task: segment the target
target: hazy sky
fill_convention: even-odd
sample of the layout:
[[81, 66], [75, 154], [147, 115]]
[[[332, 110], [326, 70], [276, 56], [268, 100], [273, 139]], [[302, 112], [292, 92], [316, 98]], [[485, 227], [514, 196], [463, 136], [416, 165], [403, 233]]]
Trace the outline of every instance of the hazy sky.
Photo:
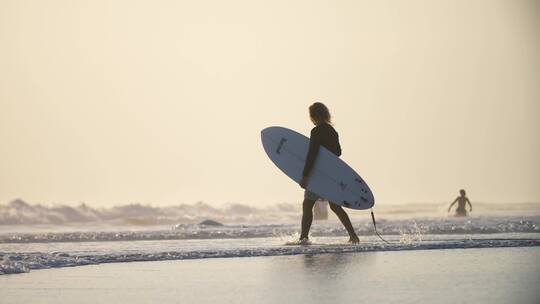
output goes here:
[[163, 205], [201, 201], [212, 203], [236, 202], [257, 204], [302, 201], [302, 190], [270, 163], [260, 143], [260, 130], [271, 125], [285, 126], [308, 134], [311, 127], [306, 108], [314, 101], [324, 101], [332, 112], [343, 149], [342, 158], [360, 173], [372, 187], [378, 204], [451, 201], [463, 186], [473, 201], [540, 201], [540, 1], [477, 0], [421, 1], [218, 1], [84, 1], [0, 0], [0, 204], [19, 197], [33, 203], [85, 203], [103, 206], [135, 202]]

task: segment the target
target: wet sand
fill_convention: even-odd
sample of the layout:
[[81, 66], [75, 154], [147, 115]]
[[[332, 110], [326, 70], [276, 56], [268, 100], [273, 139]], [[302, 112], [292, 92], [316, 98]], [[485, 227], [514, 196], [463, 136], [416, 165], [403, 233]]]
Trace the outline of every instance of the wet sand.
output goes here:
[[0, 276], [0, 297], [3, 303], [349, 303], [537, 303], [540, 298], [540, 247], [522, 248], [459, 249], [392, 252], [366, 252], [360, 253], [212, 259], [108, 264], [56, 269], [38, 270], [25, 274]]

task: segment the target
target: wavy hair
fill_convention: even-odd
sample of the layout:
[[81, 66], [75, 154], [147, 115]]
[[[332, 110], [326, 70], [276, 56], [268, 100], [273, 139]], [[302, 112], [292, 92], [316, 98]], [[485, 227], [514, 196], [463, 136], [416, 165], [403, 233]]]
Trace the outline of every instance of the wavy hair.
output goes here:
[[323, 103], [319, 102], [315, 102], [309, 107], [309, 111], [310, 117], [313, 121], [318, 123], [325, 122], [329, 124], [331, 124], [331, 116], [328, 108]]

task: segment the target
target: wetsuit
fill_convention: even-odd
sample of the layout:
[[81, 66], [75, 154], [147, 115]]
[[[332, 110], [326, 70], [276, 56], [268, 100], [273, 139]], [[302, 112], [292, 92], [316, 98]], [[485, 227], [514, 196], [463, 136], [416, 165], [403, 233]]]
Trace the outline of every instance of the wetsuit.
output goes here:
[[309, 150], [306, 159], [305, 165], [303, 171], [303, 176], [309, 176], [314, 164], [321, 145], [326, 148], [337, 156], [341, 156], [341, 147], [339, 143], [339, 138], [338, 134], [335, 130], [330, 124], [326, 123], [321, 123], [316, 126], [311, 130]]
[[[326, 123], [319, 124], [311, 130], [309, 150], [306, 159], [305, 165], [303, 171], [303, 176], [308, 177], [314, 165], [321, 145], [331, 152], [340, 157], [342, 151], [339, 142], [339, 138], [338, 134], [330, 124]], [[299, 239], [307, 239], [313, 218], [312, 209], [317, 199], [325, 199], [306, 189], [304, 195], [302, 225], [302, 231]], [[329, 201], [330, 209], [336, 214], [347, 230], [351, 237], [356, 235], [348, 216], [341, 206], [335, 204]]]

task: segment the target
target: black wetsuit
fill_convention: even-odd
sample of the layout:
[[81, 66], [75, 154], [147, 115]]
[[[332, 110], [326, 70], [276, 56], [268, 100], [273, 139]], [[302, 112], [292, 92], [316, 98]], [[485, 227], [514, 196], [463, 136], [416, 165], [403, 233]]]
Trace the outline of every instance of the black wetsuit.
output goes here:
[[319, 149], [321, 145], [336, 155], [340, 157], [342, 151], [339, 142], [339, 138], [338, 134], [335, 130], [330, 124], [326, 123], [321, 123], [313, 128], [311, 131], [310, 140], [309, 150], [306, 159], [305, 165], [303, 171], [303, 176], [307, 176], [309, 175], [318, 154]]
[[[338, 134], [330, 124], [322, 123], [312, 129], [310, 137], [310, 144], [302, 176], [307, 177], [312, 169], [318, 154], [321, 145], [336, 155], [340, 156], [342, 151], [339, 142], [339, 138]], [[303, 204], [302, 229], [300, 239], [307, 239], [313, 218], [313, 214], [312, 209], [316, 201], [305, 198]], [[341, 206], [335, 204], [329, 201], [330, 209], [336, 214], [347, 230], [350, 236], [357, 238], [352, 225], [348, 216]]]

